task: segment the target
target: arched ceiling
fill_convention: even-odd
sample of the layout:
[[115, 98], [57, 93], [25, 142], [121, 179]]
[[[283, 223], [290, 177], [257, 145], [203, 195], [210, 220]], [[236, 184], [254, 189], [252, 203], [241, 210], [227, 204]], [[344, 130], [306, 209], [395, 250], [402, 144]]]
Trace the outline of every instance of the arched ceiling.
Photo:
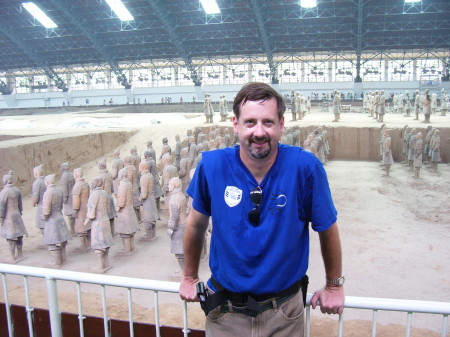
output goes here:
[[222, 13], [207, 16], [198, 0], [122, 0], [134, 17], [134, 21], [123, 23], [114, 15], [104, 0], [34, 0], [59, 27], [48, 31], [34, 20], [21, 6], [21, 0], [1, 0], [0, 5], [0, 72], [6, 73], [18, 69], [42, 69], [53, 78], [58, 77], [54, 70], [86, 64], [107, 64], [118, 77], [122, 74], [119, 64], [161, 60], [171, 60], [179, 62], [190, 70], [195, 83], [195, 60], [225, 57], [247, 57], [253, 55], [264, 55], [269, 65], [274, 56], [319, 52], [360, 54], [372, 52], [377, 53], [391, 50], [450, 51], [450, 0], [423, 0], [419, 3], [407, 4], [402, 0], [318, 0], [318, 8], [306, 10], [300, 7], [299, 0], [217, 0]]

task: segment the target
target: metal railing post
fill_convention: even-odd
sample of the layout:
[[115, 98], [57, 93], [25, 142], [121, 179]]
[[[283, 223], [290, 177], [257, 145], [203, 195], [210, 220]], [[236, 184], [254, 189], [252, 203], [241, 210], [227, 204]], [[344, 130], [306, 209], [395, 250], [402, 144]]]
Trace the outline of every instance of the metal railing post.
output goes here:
[[8, 293], [6, 279], [6, 274], [2, 274], [2, 279], [4, 294], [5, 303], [5, 307], [7, 319], [8, 330], [9, 336], [14, 336], [11, 314], [11, 308], [10, 306]]
[[49, 313], [52, 337], [62, 337], [61, 315], [59, 311], [56, 280], [52, 278], [47, 277], [46, 279], [48, 295]]

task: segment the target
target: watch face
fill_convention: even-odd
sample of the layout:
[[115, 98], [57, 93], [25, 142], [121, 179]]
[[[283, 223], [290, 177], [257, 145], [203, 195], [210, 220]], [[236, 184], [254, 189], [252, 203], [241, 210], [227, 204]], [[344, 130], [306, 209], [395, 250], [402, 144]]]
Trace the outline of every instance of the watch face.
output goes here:
[[338, 278], [338, 280], [337, 280], [339, 285], [343, 285], [345, 281], [345, 279], [342, 275], [342, 277]]

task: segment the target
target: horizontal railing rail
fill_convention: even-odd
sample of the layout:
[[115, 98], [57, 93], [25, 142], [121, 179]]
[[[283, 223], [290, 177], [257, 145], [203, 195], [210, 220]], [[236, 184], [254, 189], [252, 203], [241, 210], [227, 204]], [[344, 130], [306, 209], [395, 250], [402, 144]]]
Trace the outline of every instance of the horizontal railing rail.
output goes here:
[[[61, 320], [57, 291], [57, 281], [67, 281], [76, 283], [77, 287], [78, 315], [80, 331], [80, 336], [84, 337], [83, 326], [84, 315], [82, 311], [81, 294], [81, 283], [93, 284], [101, 286], [102, 305], [105, 337], [109, 337], [108, 324], [108, 316], [106, 302], [106, 292], [105, 287], [118, 287], [127, 289], [128, 295], [128, 304], [130, 336], [133, 337], [132, 294], [131, 290], [135, 289], [152, 291], [154, 295], [155, 307], [155, 325], [157, 337], [161, 336], [160, 329], [159, 292], [178, 293], [179, 283], [109, 275], [103, 275], [71, 271], [5, 264], [0, 264], [0, 273], [2, 277], [3, 290], [8, 326], [9, 337], [13, 336], [13, 329], [8, 292], [7, 275], [14, 275], [23, 276], [29, 332], [30, 337], [33, 337], [32, 320], [32, 314], [33, 309], [30, 303], [30, 292], [28, 281], [29, 277], [41, 278], [46, 280], [50, 321], [52, 337], [62, 337]], [[406, 313], [406, 337], [410, 337], [412, 325], [412, 314], [419, 313], [438, 315], [442, 316], [441, 337], [447, 337], [448, 323], [448, 317], [450, 313], [450, 303], [446, 302], [424, 301], [361, 297], [345, 296], [345, 308], [372, 310], [372, 336], [376, 337], [377, 315], [378, 311], [393, 311]], [[305, 336], [310, 337], [310, 301], [313, 294], [308, 294], [307, 299]], [[187, 304], [183, 301], [183, 333], [185, 337], [189, 335], [187, 316]], [[338, 323], [338, 337], [343, 336], [343, 325], [344, 315], [340, 315]]]

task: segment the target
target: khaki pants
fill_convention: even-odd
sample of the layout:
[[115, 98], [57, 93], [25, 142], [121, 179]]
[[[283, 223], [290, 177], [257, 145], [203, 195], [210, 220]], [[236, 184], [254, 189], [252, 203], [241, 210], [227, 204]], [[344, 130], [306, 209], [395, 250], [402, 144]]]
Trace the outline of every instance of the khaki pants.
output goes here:
[[[273, 308], [267, 310], [259, 314], [256, 318], [250, 317], [240, 313], [230, 312], [225, 313], [220, 311], [220, 306], [209, 313], [206, 322], [206, 337], [238, 337], [242, 336], [251, 337], [302, 337], [304, 334], [304, 309], [301, 289], [296, 295], [278, 306], [275, 301], [269, 300], [259, 304], [274, 303]], [[230, 311], [233, 310], [230, 303]]]

